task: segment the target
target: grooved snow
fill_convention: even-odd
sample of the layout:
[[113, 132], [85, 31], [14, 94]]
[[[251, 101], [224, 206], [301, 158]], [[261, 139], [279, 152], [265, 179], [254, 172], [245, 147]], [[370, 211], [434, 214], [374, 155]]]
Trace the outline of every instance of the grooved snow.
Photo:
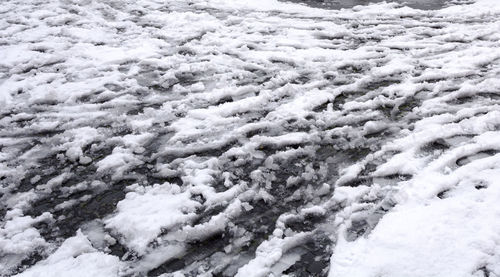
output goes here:
[[500, 276], [500, 19], [500, 7], [496, 0], [450, 1], [444, 9], [423, 11], [394, 3], [382, 3], [339, 10], [325, 10], [270, 0], [139, 0], [102, 0], [21, 1], [5, 0], [0, 7], [0, 276], [243, 276], [416, 277]]

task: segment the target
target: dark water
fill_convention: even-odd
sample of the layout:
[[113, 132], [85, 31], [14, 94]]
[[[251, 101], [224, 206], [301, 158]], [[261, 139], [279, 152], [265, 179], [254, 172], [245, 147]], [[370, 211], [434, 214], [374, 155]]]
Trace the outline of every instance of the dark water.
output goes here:
[[351, 8], [358, 5], [366, 5], [372, 3], [385, 2], [383, 1], [391, 2], [395, 2], [402, 3], [410, 7], [418, 9], [427, 10], [433, 10], [440, 9], [446, 6], [450, 1], [448, 0], [393, 0], [395, 1], [387, 0], [290, 0], [287, 2], [302, 3], [314, 7], [329, 9]]

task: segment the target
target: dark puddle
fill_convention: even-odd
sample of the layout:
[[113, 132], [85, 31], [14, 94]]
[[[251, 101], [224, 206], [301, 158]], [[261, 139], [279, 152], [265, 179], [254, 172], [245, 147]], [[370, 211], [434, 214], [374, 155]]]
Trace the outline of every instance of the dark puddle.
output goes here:
[[403, 4], [412, 8], [424, 10], [435, 10], [440, 9], [449, 5], [450, 0], [398, 0], [394, 1], [382, 0], [289, 0], [285, 2], [301, 3], [309, 6], [317, 8], [330, 9], [334, 9], [351, 8], [360, 5], [367, 5], [372, 3], [389, 2], [395, 2]]

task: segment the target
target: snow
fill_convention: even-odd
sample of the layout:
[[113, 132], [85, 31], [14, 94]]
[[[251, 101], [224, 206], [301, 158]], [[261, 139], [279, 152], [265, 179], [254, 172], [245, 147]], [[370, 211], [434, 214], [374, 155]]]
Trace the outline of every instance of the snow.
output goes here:
[[[408, 276], [472, 276], [484, 267], [495, 275], [498, 270], [498, 231], [500, 227], [497, 218], [500, 212], [495, 204], [497, 200], [495, 196], [498, 192], [498, 157], [496, 168], [484, 170], [472, 178], [463, 178], [444, 199], [416, 199], [412, 197], [400, 204], [390, 213], [383, 217], [371, 234], [354, 242], [339, 241], [333, 257], [329, 276]], [[480, 182], [484, 182], [488, 187], [479, 191], [473, 187]], [[442, 186], [441, 182], [433, 181], [434, 186]]]
[[6, 0], [0, 8], [0, 270], [1, 276], [387, 276], [500, 276], [500, 211], [498, 207], [500, 158], [500, 34], [500, 7], [496, 0], [457, 0], [438, 10], [419, 10], [396, 3], [381, 2], [342, 10], [327, 10], [273, 0], [194, 0], [28, 1]]
[[79, 230], [75, 237], [69, 238], [52, 254], [48, 258], [22, 273], [14, 276], [45, 276], [48, 274], [55, 277], [71, 275], [72, 276], [98, 276], [102, 277], [111, 276], [118, 276], [120, 266], [120, 262], [117, 257], [96, 251], [92, 246], [87, 238]]
[[105, 226], [113, 230], [123, 236], [123, 239], [130, 248], [136, 250], [139, 254], [143, 254], [149, 243], [153, 241], [162, 231], [172, 229], [181, 224], [194, 218], [196, 208], [200, 206], [198, 202], [190, 200], [190, 192], [181, 192], [177, 185], [166, 184], [162, 185], [156, 185], [147, 188], [137, 187], [135, 191], [127, 193], [126, 198], [118, 203], [117, 210], [115, 215], [105, 220]]
[[272, 267], [282, 258], [283, 253], [292, 248], [298, 244], [303, 243], [303, 241], [306, 236], [305, 234], [298, 234], [292, 237], [287, 237], [283, 239], [278, 237], [266, 241], [259, 246], [256, 251], [256, 257], [247, 264], [238, 270], [238, 273], [234, 276], [254, 276], [259, 277], [268, 276], [271, 272]]
[[4, 226], [0, 230], [0, 249], [3, 254], [0, 260], [2, 262], [0, 268], [3, 272], [9, 272], [16, 259], [23, 258], [33, 249], [47, 246], [47, 242], [42, 238], [39, 232], [33, 225], [37, 223], [47, 221], [52, 219], [51, 213], [45, 213], [35, 218], [28, 216], [18, 216], [6, 221]]

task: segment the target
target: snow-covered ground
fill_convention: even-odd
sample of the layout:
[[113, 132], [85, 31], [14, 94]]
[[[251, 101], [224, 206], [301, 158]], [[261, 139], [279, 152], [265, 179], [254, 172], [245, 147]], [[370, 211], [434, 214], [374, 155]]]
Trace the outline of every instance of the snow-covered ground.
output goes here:
[[243, 276], [418, 277], [500, 276], [500, 6], [496, 0], [456, 1], [439, 10], [420, 10], [393, 3], [381, 3], [342, 10], [325, 10], [271, 0], [4, 0], [0, 8], [0, 276]]
[[385, 2], [394, 2], [401, 3], [405, 5], [413, 8], [427, 10], [440, 9], [444, 7], [456, 4], [464, 4], [473, 2], [473, 0], [394, 0], [390, 1], [380, 0], [281, 0], [284, 2], [288, 2], [304, 4], [309, 6], [326, 9], [331, 9], [352, 8], [359, 5], [366, 5], [374, 3]]

